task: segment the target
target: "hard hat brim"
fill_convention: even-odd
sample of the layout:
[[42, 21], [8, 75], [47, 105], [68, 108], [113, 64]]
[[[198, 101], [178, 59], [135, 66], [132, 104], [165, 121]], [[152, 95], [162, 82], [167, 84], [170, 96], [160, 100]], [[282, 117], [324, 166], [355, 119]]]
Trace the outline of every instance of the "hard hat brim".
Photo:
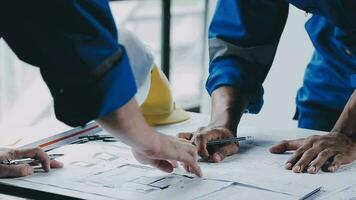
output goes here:
[[146, 115], [144, 116], [146, 120], [147, 123], [152, 126], [167, 125], [182, 122], [187, 120], [191, 117], [190, 116], [186, 111], [179, 107], [175, 107], [174, 111], [168, 114], [156, 115]]

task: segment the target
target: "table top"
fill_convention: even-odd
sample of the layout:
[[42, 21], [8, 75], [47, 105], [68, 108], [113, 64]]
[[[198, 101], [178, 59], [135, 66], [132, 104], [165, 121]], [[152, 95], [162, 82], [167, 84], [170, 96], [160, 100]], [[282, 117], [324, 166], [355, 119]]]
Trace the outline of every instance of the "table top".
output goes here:
[[[46, 185], [21, 179], [1, 179], [0, 182], [1, 185], [0, 192], [12, 195], [19, 195], [23, 197], [38, 199], [47, 199], [50, 197], [54, 197], [57, 199], [113, 199], [105, 196], [100, 196], [76, 190], [50, 185]], [[278, 123], [262, 123], [258, 117], [252, 116], [247, 116], [240, 122], [238, 134], [243, 136], [250, 135], [256, 137], [259, 141], [263, 141], [271, 144], [280, 140], [304, 137], [315, 134], [324, 134], [326, 133], [302, 129], [298, 129], [296, 126], [296, 122], [292, 121], [288, 124], [279, 125]], [[165, 134], [172, 135], [176, 135], [180, 132], [193, 132], [205, 125], [209, 122], [209, 116], [195, 113], [190, 113], [191, 117], [190, 120], [178, 124], [156, 127], [156, 130]], [[203, 171], [209, 179], [211, 174], [221, 173], [219, 171], [225, 171], [232, 166], [227, 158], [227, 163], [218, 164], [212, 167], [204, 165]], [[310, 177], [296, 175], [288, 174], [281, 170], [281, 177], [286, 177], [293, 176], [293, 181], [299, 182], [302, 177], [307, 181], [309, 180], [314, 181]], [[235, 179], [244, 180], [244, 184], [249, 185], [255, 184], [254, 180], [250, 181], [248, 179], [258, 179], [258, 177], [246, 177], [246, 179], [240, 175]], [[242, 148], [242, 154], [237, 156], [240, 160], [241, 165], [244, 165], [244, 154], [249, 155], [249, 151], [255, 151], [248, 148], [244, 149]], [[321, 175], [314, 179], [322, 181], [329, 180], [330, 175]], [[338, 176], [342, 177], [347, 176], [347, 172], [343, 172], [339, 174], [335, 172], [336, 181]], [[255, 163], [252, 160], [250, 166], [247, 160], [247, 166], [252, 168]], [[257, 186], [263, 188], [269, 185], [259, 185]], [[260, 174], [257, 176], [266, 176], [268, 179], [268, 175]], [[296, 192], [293, 197], [299, 196]], [[275, 190], [281, 189], [279, 185]], [[269, 183], [265, 183], [273, 185], [273, 182]], [[227, 174], [221, 174], [222, 177]], [[341, 190], [345, 188], [337, 188]], [[262, 182], [266, 180], [264, 178]], [[276, 172], [272, 170], [271, 172]]]

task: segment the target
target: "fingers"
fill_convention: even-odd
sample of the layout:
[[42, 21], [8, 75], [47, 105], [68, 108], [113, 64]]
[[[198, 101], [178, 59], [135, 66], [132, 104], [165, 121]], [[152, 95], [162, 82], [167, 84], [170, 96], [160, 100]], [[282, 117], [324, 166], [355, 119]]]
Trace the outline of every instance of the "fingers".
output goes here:
[[195, 161], [196, 162], [191, 162], [188, 166], [189, 172], [193, 173], [199, 177], [202, 177], [202, 171], [197, 162]]
[[198, 149], [198, 153], [203, 159], [207, 161], [211, 159], [214, 161], [214, 153], [219, 153], [215, 155], [215, 160], [219, 162], [225, 158], [227, 156], [237, 152], [237, 148], [235, 144], [230, 144], [223, 146], [229, 146], [220, 150], [223, 152], [218, 152], [218, 150], [222, 147], [216, 146], [214, 146], [209, 153], [209, 149], [208, 151], [207, 146], [208, 141], [224, 138], [234, 137], [230, 130], [219, 128], [221, 129], [216, 129], [210, 130], [207, 132], [203, 134], [199, 134], [195, 137], [194, 142]]
[[324, 149], [326, 150], [321, 151], [315, 159], [310, 163], [310, 167], [308, 168], [307, 172], [311, 174], [315, 174], [319, 172], [323, 165], [334, 155], [333, 152], [328, 149]]
[[213, 154], [212, 158], [213, 162], [220, 162], [228, 156], [232, 155], [238, 152], [239, 148], [238, 145], [234, 144], [229, 144], [220, 148]]
[[63, 163], [60, 162], [55, 160], [51, 160], [50, 163], [50, 167], [53, 168], [63, 168]]
[[286, 152], [286, 151], [295, 150], [302, 146], [304, 139], [298, 139], [296, 140], [286, 140], [282, 141], [279, 143], [272, 146], [269, 150], [271, 153], [278, 154]]
[[195, 140], [195, 144], [198, 149], [198, 154], [205, 160], [209, 160], [210, 158], [210, 157], [209, 153], [207, 149], [207, 145], [208, 139], [203, 135], [198, 135]]
[[293, 172], [298, 173], [303, 172], [309, 165], [312, 160], [317, 156], [319, 152], [318, 149], [312, 148], [311, 148], [306, 151], [305, 151], [299, 160], [294, 166], [293, 169], [292, 167]]
[[328, 168], [329, 171], [331, 172], [335, 172], [339, 169], [342, 164], [344, 164], [344, 156], [340, 154], [337, 154], [334, 158], [332, 163], [331, 164]]
[[202, 173], [201, 169], [198, 164], [197, 159], [197, 152], [194, 146], [193, 145], [193, 149], [189, 150], [191, 151], [186, 152], [184, 156], [183, 157], [178, 159], [178, 161], [182, 162], [186, 171], [193, 173], [199, 177], [203, 176], [202, 175]]
[[196, 174], [198, 177], [202, 177], [202, 172], [200, 167], [199, 167], [197, 162], [193, 163], [189, 163], [191, 164], [183, 163], [182, 164], [183, 168], [184, 166], [185, 171]]
[[0, 165], [0, 177], [3, 178], [18, 177], [22, 177], [30, 175], [34, 173], [34, 169], [31, 166], [27, 165]]
[[16, 158], [23, 158], [25, 157], [34, 158], [39, 161], [38, 162], [42, 164], [42, 168], [47, 172], [49, 171], [50, 167], [50, 160], [48, 156], [42, 149], [38, 147], [39, 148], [25, 149], [15, 150], [15, 154]]
[[181, 133], [180, 134], [179, 132], [178, 137], [189, 141], [190, 140], [192, 139], [193, 135], [192, 133], [184, 132]]
[[[312, 143], [307, 143], [305, 144], [296, 150], [295, 152], [286, 163], [285, 168], [289, 170], [293, 168], [293, 167], [302, 156], [304, 153], [305, 152], [312, 147]], [[294, 170], [294, 171], [298, 171], [301, 170], [297, 168], [295, 169]]]

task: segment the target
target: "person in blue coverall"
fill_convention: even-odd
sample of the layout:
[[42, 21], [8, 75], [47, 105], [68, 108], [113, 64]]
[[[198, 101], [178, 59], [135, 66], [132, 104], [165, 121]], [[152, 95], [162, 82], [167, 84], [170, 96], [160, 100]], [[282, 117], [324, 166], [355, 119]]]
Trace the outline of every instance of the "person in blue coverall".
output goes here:
[[[305, 171], [313, 174], [318, 172], [322, 167], [329, 171], [334, 172], [342, 165], [356, 160], [356, 83], [356, 20], [356, 1], [352, 0], [263, 0], [219, 0], [209, 31], [210, 62], [209, 75], [206, 85], [208, 91], [212, 97], [212, 110], [211, 121], [208, 126], [200, 128], [197, 134], [187, 133], [181, 133], [180, 137], [196, 141], [198, 152], [204, 159], [218, 162], [238, 151], [238, 145], [231, 144], [216, 148], [215, 151], [209, 152], [206, 147], [207, 141], [215, 139], [236, 136], [238, 124], [243, 113], [259, 113], [263, 103], [263, 89], [262, 84], [268, 73], [273, 61], [279, 41], [287, 19], [289, 6], [291, 4], [313, 15], [305, 26], [315, 49], [313, 56], [305, 72], [304, 82], [296, 97], [297, 109], [295, 117], [298, 121], [298, 127], [326, 131], [330, 134], [296, 140], [284, 141], [271, 147], [270, 152], [275, 153], [282, 153], [289, 150], [296, 150], [294, 154], [286, 163], [286, 169], [292, 170], [297, 173]], [[290, 51], [291, 56], [297, 52]]]
[[[202, 176], [201, 171], [197, 163], [197, 149], [190, 143], [177, 138], [163, 135], [158, 133], [145, 122], [134, 96], [136, 92], [136, 86], [128, 57], [125, 49], [118, 40], [118, 33], [107, 0], [38, 0], [34, 1], [6, 1], [1, 3], [0, 10], [0, 35], [21, 60], [38, 67], [53, 96], [56, 118], [71, 126], [83, 126], [92, 120], [96, 120], [101, 126], [130, 146], [135, 156], [140, 162], [151, 165], [167, 172], [172, 172], [177, 160], [181, 162], [197, 175]], [[40, 148], [25, 150], [13, 150], [0, 153], [0, 159], [4, 160], [25, 157], [33, 157], [39, 159], [47, 172], [50, 167], [61, 167], [60, 163], [54, 161], [50, 162], [47, 155]], [[9, 166], [0, 164], [0, 177], [24, 176], [33, 173], [33, 169], [28, 165]]]

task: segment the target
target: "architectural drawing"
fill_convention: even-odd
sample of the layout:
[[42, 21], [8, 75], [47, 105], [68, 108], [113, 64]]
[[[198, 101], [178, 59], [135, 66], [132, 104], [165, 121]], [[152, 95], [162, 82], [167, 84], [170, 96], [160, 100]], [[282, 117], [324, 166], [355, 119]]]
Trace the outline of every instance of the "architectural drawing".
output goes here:
[[[119, 143], [90, 143], [66, 146], [56, 150], [52, 153], [62, 153], [66, 155], [58, 159], [65, 164], [65, 168], [48, 173], [37, 174], [21, 179], [26, 181], [58, 187], [114, 199], [140, 199], [144, 200], [159, 199], [168, 199], [172, 200], [179, 199], [214, 199], [222, 194], [230, 194], [239, 193], [240, 200], [252, 195], [264, 195], [265, 199], [297, 199], [321, 186], [327, 191], [332, 192], [345, 190], [348, 200], [355, 197], [348, 195], [356, 189], [352, 188], [346, 189], [356, 183], [356, 176], [349, 176], [356, 172], [355, 164], [349, 165], [335, 175], [330, 173], [320, 173], [316, 175], [302, 174], [296, 174], [283, 169], [284, 163], [291, 154], [276, 155], [270, 154], [262, 141], [255, 144], [241, 144], [242, 153], [229, 157], [221, 163], [200, 163], [203, 173], [203, 178], [199, 178], [185, 172], [181, 167], [175, 170], [171, 175], [147, 166], [143, 166], [136, 161], [128, 147]], [[228, 200], [229, 196], [223, 195]]]

